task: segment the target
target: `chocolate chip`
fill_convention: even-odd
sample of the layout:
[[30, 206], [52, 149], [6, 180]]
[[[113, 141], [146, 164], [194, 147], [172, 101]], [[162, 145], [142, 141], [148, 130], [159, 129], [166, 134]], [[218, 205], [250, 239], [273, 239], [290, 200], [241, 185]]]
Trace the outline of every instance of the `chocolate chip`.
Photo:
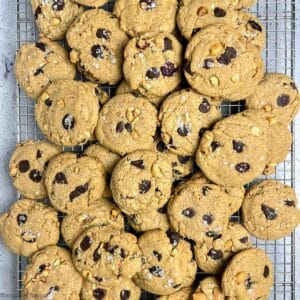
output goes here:
[[73, 129], [75, 124], [75, 120], [73, 116], [70, 114], [66, 114], [68, 115], [65, 115], [62, 121], [62, 124], [65, 130], [69, 130]]
[[106, 294], [106, 290], [101, 288], [96, 288], [98, 289], [93, 290], [93, 297], [98, 300], [101, 300], [105, 298]]
[[265, 216], [268, 220], [272, 220], [276, 219], [277, 215], [276, 210], [272, 208], [263, 204], [262, 203], [261, 208]]
[[226, 15], [226, 11], [218, 7], [217, 6], [214, 10], [214, 13], [215, 17], [219, 18], [221, 17], [225, 17]]
[[65, 5], [64, 0], [54, 0], [53, 4], [52, 5], [52, 9], [55, 11], [60, 11], [64, 9]]
[[137, 160], [135, 161], [131, 161], [130, 164], [140, 169], [145, 169], [144, 161], [142, 160]]
[[202, 217], [203, 223], [205, 223], [207, 225], [211, 225], [213, 223], [213, 219], [212, 215], [208, 214], [210, 215], [207, 214]]
[[108, 252], [113, 255], [115, 254], [115, 250], [119, 248], [119, 247], [115, 245], [115, 246], [110, 245], [109, 243], [105, 243], [104, 245], [104, 249]]
[[143, 10], [144, 9], [148, 11], [149, 10], [153, 10], [155, 9], [157, 5], [155, 0], [140, 0], [140, 6]]
[[87, 192], [89, 187], [89, 183], [85, 183], [84, 185], [77, 186], [74, 191], [71, 192], [69, 196], [71, 202], [76, 198], [80, 196], [86, 192]]
[[214, 231], [208, 231], [207, 233], [206, 231], [206, 236], [210, 238], [213, 238], [213, 240], [216, 240], [222, 237], [222, 234], [220, 234]]
[[165, 37], [164, 40], [164, 48], [163, 52], [170, 50], [173, 50], [172, 43], [172, 41], [167, 37]]
[[45, 264], [41, 264], [39, 267], [38, 272], [41, 273], [46, 269], [46, 265]]
[[189, 156], [180, 156], [179, 154], [178, 159], [178, 161], [182, 164], [187, 164], [189, 162], [190, 158]]
[[212, 152], [213, 152], [218, 148], [220, 147], [220, 143], [216, 141], [213, 141], [211, 144]]
[[84, 251], [85, 251], [90, 248], [90, 247], [92, 244], [92, 240], [89, 236], [85, 236], [82, 240], [80, 244], [80, 248]]
[[280, 107], [284, 107], [288, 105], [290, 101], [290, 97], [288, 95], [284, 94], [280, 95], [277, 99], [277, 105]]
[[131, 294], [130, 290], [122, 290], [120, 293], [120, 299], [122, 300], [126, 300], [130, 298], [130, 294]]
[[42, 175], [40, 171], [35, 169], [34, 169], [32, 170], [31, 170], [29, 174], [29, 178], [34, 182], [37, 183], [41, 182], [42, 179]]
[[244, 244], [248, 242], [249, 240], [250, 239], [246, 236], [241, 238], [240, 237], [239, 241]]
[[204, 99], [199, 106], [199, 108], [200, 112], [205, 113], [209, 112], [210, 108], [210, 104], [207, 99]]
[[212, 189], [208, 186], [203, 186], [202, 189], [202, 194], [205, 196], [207, 196], [209, 190], [210, 190]]
[[284, 204], [290, 207], [295, 207], [295, 202], [292, 200], [284, 200]]
[[104, 28], [98, 28], [96, 34], [97, 38], [103, 38], [107, 40], [110, 38], [111, 32], [108, 30]]
[[93, 253], [93, 259], [96, 263], [101, 257], [101, 254], [98, 253], [98, 249], [99, 250], [101, 245], [103, 244], [101, 243], [100, 242], [98, 246]]
[[44, 103], [49, 107], [52, 105], [52, 99], [51, 101], [48, 97], [48, 99], [46, 99]]
[[184, 70], [190, 75], [192, 76], [195, 74], [191, 71], [190, 67], [190, 63], [189, 61], [185, 59], [183, 65]]
[[54, 293], [59, 291], [59, 288], [56, 284], [54, 287], [50, 287], [48, 291], [48, 292], [44, 298], [47, 299], [53, 299], [54, 297], [53, 293], [54, 295]]
[[252, 20], [250, 20], [249, 19], [248, 24], [250, 24], [251, 27], [255, 30], [262, 32], [262, 27], [256, 22]]
[[21, 173], [25, 173], [30, 169], [30, 165], [28, 160], [23, 160], [19, 162], [18, 167]]
[[168, 151], [166, 150], [168, 150], [166, 145], [165, 145], [163, 141], [159, 141], [156, 146], [156, 149], [160, 152], [164, 153]]
[[25, 214], [18, 214], [17, 217], [17, 222], [19, 226], [20, 226], [26, 223], [27, 219], [27, 215]]
[[42, 152], [39, 150], [37, 150], [36, 157], [36, 159], [38, 159], [42, 157]]
[[38, 68], [34, 74], [34, 76], [38, 76], [40, 74], [44, 73], [44, 72], [42, 68]]
[[269, 276], [270, 270], [269, 272], [269, 268], [266, 264], [264, 268], [263, 276], [266, 278]]
[[147, 180], [142, 180], [139, 184], [139, 190], [140, 194], [144, 194], [150, 190], [151, 186], [151, 181]]
[[239, 141], [233, 140], [233, 150], [238, 153], [239, 153], [243, 152], [245, 144], [243, 144], [243, 143]]
[[180, 136], [184, 137], [187, 136], [190, 131], [190, 129], [187, 125], [183, 124], [180, 124], [180, 125], [177, 130], [177, 132]]
[[191, 35], [193, 36], [197, 33], [201, 31], [201, 28], [195, 28], [192, 30], [192, 34]]
[[56, 174], [54, 180], [53, 184], [54, 183], [62, 184], [66, 184], [68, 183], [66, 177], [64, 173], [60, 172]]
[[219, 260], [223, 258], [223, 254], [221, 250], [210, 249], [208, 253], [206, 254], [214, 260]]
[[91, 53], [94, 58], [100, 59], [104, 58], [103, 49], [104, 48], [100, 45], [93, 45], [91, 49]]
[[151, 67], [153, 68], [148, 69], [146, 73], [146, 77], [150, 79], [155, 79], [159, 77], [160, 76], [160, 72], [159, 71], [156, 67]]
[[193, 218], [196, 214], [195, 210], [192, 208], [187, 208], [183, 210], [182, 210], [181, 214], [188, 218]]
[[132, 127], [131, 123], [126, 123], [124, 126], [127, 131], [127, 132], [131, 133], [132, 131]]
[[208, 128], [201, 128], [199, 131], [198, 135], [201, 139], [204, 133], [207, 129]]
[[162, 254], [158, 252], [155, 250], [154, 249], [153, 254], [157, 259], [159, 261], [163, 260], [162, 259]]
[[26, 232], [22, 232], [21, 236], [23, 241], [28, 243], [32, 243], [36, 242], [37, 238], [35, 235], [34, 237], [31, 231], [24, 231]]
[[180, 237], [178, 233], [174, 232], [169, 229], [166, 233], [170, 241], [170, 243], [174, 246], [172, 247], [176, 247], [179, 242], [180, 238]]
[[205, 69], [210, 69], [214, 67], [214, 60], [209, 58], [208, 58], [204, 60], [203, 67]]
[[226, 47], [225, 52], [218, 57], [217, 60], [219, 63], [224, 65], [228, 65], [230, 64], [232, 59], [234, 59], [237, 55], [237, 54], [236, 50], [232, 47]]
[[38, 42], [35, 44], [37, 48], [38, 48], [42, 51], [44, 52], [46, 49], [46, 45], [44, 43]]
[[116, 132], [121, 133], [124, 129], [124, 124], [125, 126], [124, 122], [121, 122], [121, 121], [117, 123], [116, 128]]
[[38, 6], [35, 12], [35, 19], [38, 19], [38, 16], [42, 13], [41, 6]]
[[293, 89], [297, 91], [298, 92], [296, 85], [294, 82], [291, 82], [290, 85], [292, 88]]
[[178, 68], [172, 63], [168, 61], [160, 68], [160, 69], [163, 76], [168, 77], [170, 77], [174, 75], [178, 70]]
[[252, 287], [255, 283], [252, 279], [251, 281], [251, 279], [250, 275], [249, 275], [245, 282], [246, 289], [251, 289]]
[[164, 274], [163, 270], [158, 266], [154, 266], [150, 268], [149, 267], [149, 272], [156, 277], [162, 277]]
[[245, 162], [241, 163], [240, 163], [235, 166], [236, 171], [238, 171], [240, 173], [245, 173], [249, 171], [250, 169], [250, 165], [247, 163], [243, 163]]

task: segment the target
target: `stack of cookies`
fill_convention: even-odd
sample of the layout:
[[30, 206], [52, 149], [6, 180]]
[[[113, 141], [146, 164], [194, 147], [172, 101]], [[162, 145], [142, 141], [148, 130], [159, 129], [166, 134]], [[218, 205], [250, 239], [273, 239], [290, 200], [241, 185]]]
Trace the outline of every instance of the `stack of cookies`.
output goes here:
[[[5, 245], [13, 252], [31, 258], [23, 276], [23, 299], [140, 299], [142, 290], [161, 297], [157, 299], [241, 299], [267, 299], [273, 284], [273, 265], [264, 251], [253, 247], [250, 234], [265, 241], [279, 239], [291, 233], [300, 222], [297, 198], [292, 188], [274, 180], [266, 180], [245, 189], [248, 184], [261, 175], [271, 175], [288, 154], [292, 141], [288, 126], [300, 107], [300, 96], [293, 80], [284, 74], [265, 74], [262, 54], [265, 44], [265, 29], [257, 17], [242, 9], [255, 3], [251, 0], [115, 0], [112, 13], [99, 7], [109, 2], [105, 0], [31, 0], [40, 36], [36, 44], [22, 44], [16, 58], [15, 72], [18, 83], [28, 96], [35, 100], [36, 122], [48, 141], [28, 141], [18, 144], [11, 158], [9, 169], [15, 188], [23, 195], [0, 219], [0, 234]], [[222, 118], [221, 101], [233, 102], [244, 99], [246, 104], [242, 112]], [[114, 96], [105, 94], [105, 88], [120, 83]], [[242, 224], [231, 221], [233, 214], [242, 210]], [[199, 282], [196, 278], [197, 269], [207, 273], [208, 277]], [[55, 41], [66, 39], [68, 49]], [[81, 152], [70, 151], [73, 146], [81, 146]], [[83, 79], [75, 80], [76, 69]]]

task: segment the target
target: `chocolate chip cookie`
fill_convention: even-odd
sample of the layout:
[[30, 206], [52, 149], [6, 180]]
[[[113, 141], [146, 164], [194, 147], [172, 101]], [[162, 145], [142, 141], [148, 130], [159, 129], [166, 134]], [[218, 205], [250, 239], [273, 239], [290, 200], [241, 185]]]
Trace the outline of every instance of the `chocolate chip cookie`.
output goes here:
[[131, 153], [125, 157], [118, 163], [113, 172], [111, 182], [111, 186], [113, 197], [115, 201], [122, 211], [129, 215], [144, 212], [144, 213], [155, 210], [164, 206], [170, 197], [172, 182], [172, 171], [170, 163], [160, 154], [150, 151], [143, 150], [145, 151], [136, 151]]
[[120, 28], [124, 31], [131, 36], [139, 36], [148, 32], [173, 32], [175, 28], [175, 21], [177, 9], [178, 4], [176, 0], [116, 0], [115, 3], [113, 12], [120, 20]]
[[222, 97], [231, 101], [243, 99], [251, 94], [263, 77], [264, 68], [260, 49], [251, 44], [247, 40], [238, 30], [231, 26], [226, 24], [215, 24], [206, 27], [199, 32], [190, 40], [185, 53], [185, 62], [184, 64], [185, 76], [190, 85], [197, 91], [202, 94], [214, 97]]
[[73, 263], [83, 278], [93, 283], [98, 283], [104, 286], [115, 286], [116, 281], [121, 277], [129, 279], [135, 275], [141, 268], [141, 253], [137, 244], [137, 238], [131, 234], [115, 228], [94, 226], [85, 230], [76, 240], [73, 246]]
[[298, 112], [300, 105], [300, 98], [299, 93], [293, 79], [283, 74], [275, 73], [270, 73], [265, 75], [263, 79], [259, 84], [252, 95], [249, 96], [246, 100], [246, 106], [249, 108], [264, 108], [268, 111], [272, 111], [276, 116], [277, 118], [282, 124], [289, 125], [289, 124]]
[[101, 203], [100, 199], [104, 189], [105, 183], [105, 173], [103, 165], [101, 162], [93, 158], [79, 154], [69, 152], [65, 152], [51, 160], [48, 166], [45, 177], [45, 183], [51, 203], [58, 210], [68, 214], [77, 211], [81, 211], [93, 204]]
[[83, 12], [83, 8], [76, 3], [72, 0], [31, 0], [32, 9], [36, 20], [37, 25], [41, 33], [46, 37], [52, 40], [60, 40], [64, 39], [66, 32], [74, 20]]
[[49, 85], [40, 96], [37, 100], [35, 110], [36, 120], [39, 127], [49, 140], [56, 144], [66, 146], [73, 146], [86, 143], [91, 138], [97, 124], [99, 107], [98, 99], [95, 93], [95, 88], [92, 84], [71, 80], [60, 80]]
[[17, 146], [11, 157], [9, 165], [9, 171], [13, 180], [13, 184], [18, 191], [20, 191], [23, 196], [33, 199], [43, 199], [48, 195], [44, 183], [44, 171], [49, 160], [60, 153], [63, 150], [59, 147], [42, 141], [35, 141], [29, 140], [29, 141], [15, 145]]
[[110, 1], [108, 0], [72, 0], [75, 2], [79, 4], [84, 6], [91, 7], [95, 8], [100, 7], [104, 5]]
[[82, 277], [77, 272], [72, 263], [71, 256], [68, 250], [55, 246], [49, 246], [32, 255], [30, 262], [27, 266], [23, 275], [23, 288], [22, 299], [29, 300], [33, 300], [39, 298], [58, 300], [65, 299], [69, 299], [80, 300], [80, 293], [82, 285]]
[[41, 37], [36, 43], [28, 43], [21, 46], [16, 56], [15, 71], [16, 78], [19, 84], [28, 96], [36, 100], [43, 90], [49, 83], [62, 79], [74, 79], [76, 71], [75, 65], [73, 65], [69, 60], [68, 52], [60, 45], [46, 38]]
[[242, 207], [243, 217], [243, 223], [249, 232], [260, 239], [267, 240], [272, 240], [279, 239], [291, 233], [300, 223], [300, 212], [297, 208], [298, 201], [294, 190], [289, 186], [285, 185], [278, 181], [272, 180], [266, 180], [252, 187], [247, 193]]
[[140, 272], [138, 272], [134, 278], [135, 283], [146, 291], [160, 295], [167, 295], [175, 292], [182, 288], [192, 285], [195, 278], [197, 268], [188, 242], [180, 238], [179, 235], [170, 231], [154, 230], [145, 233], [139, 238], [138, 242], [142, 255], [142, 268]]
[[99, 143], [103, 145], [110, 150], [123, 156], [135, 150], [147, 149], [151, 146], [158, 125], [157, 112], [156, 108], [145, 98], [137, 97], [131, 94], [125, 94], [123, 95], [115, 96], [106, 103], [100, 112], [98, 124], [95, 131], [96, 137]]
[[226, 297], [236, 297], [233, 299], [241, 299], [245, 300], [256, 299], [267, 299], [273, 284], [273, 269], [272, 262], [263, 250], [254, 248], [252, 249], [245, 250], [235, 255], [231, 261], [230, 261], [225, 270], [222, 277], [222, 288], [223, 292]]
[[193, 291], [192, 287], [186, 287], [181, 289], [176, 292], [169, 295], [157, 297], [159, 298], [156, 299], [161, 300], [190, 300], [192, 296], [193, 292]]
[[160, 108], [159, 119], [161, 123], [161, 132], [162, 139], [170, 151], [178, 155], [189, 156], [193, 156], [199, 143], [200, 137], [204, 130], [211, 127], [217, 120], [221, 119], [221, 114], [218, 108], [211, 103], [210, 98], [199, 94], [189, 89], [176, 92], [167, 97]]
[[204, 299], [209, 300], [224, 300], [225, 298], [221, 288], [221, 286], [217, 278], [215, 277], [209, 276], [211, 277], [206, 277], [205, 279], [201, 280], [198, 286], [192, 295], [191, 299], [196, 300], [200, 300]]
[[181, 80], [181, 72], [180, 72], [182, 57], [182, 46], [172, 34], [164, 33], [154, 34], [156, 33], [150, 33], [134, 38], [130, 40], [125, 49], [124, 56], [125, 57], [123, 69], [125, 78], [132, 89], [137, 90], [142, 94], [150, 98], [155, 97], [161, 97], [166, 95], [176, 89]]
[[86, 11], [79, 16], [69, 29], [66, 35], [66, 37], [68, 44], [72, 49], [70, 55], [71, 61], [76, 64], [78, 68], [86, 77], [92, 81], [98, 82], [102, 84], [116, 84], [122, 77], [123, 51], [128, 39], [126, 35], [119, 27], [119, 21], [114, 15], [101, 9], [92, 9]]
[[5, 245], [14, 253], [25, 256], [30, 256], [37, 251], [49, 245], [54, 245], [58, 242], [59, 236], [59, 224], [57, 212], [52, 208], [34, 200], [26, 199], [22, 199], [22, 200], [15, 202], [8, 211], [0, 217], [0, 235]]

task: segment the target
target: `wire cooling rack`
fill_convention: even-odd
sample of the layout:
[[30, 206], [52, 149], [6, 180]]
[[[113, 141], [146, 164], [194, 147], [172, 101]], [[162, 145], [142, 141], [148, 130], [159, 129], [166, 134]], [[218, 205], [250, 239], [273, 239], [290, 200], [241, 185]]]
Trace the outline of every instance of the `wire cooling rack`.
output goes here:
[[[281, 72], [293, 77], [295, 76], [295, 10], [296, 0], [258, 0], [258, 4], [250, 10], [259, 17], [266, 27], [267, 33], [267, 43], [264, 55], [267, 72]], [[274, 263], [275, 283], [271, 293], [270, 299], [296, 300], [295, 267], [295, 237], [293, 233], [291, 235], [277, 241], [264, 241], [253, 239], [253, 244], [265, 250], [268, 254]], [[18, 142], [22, 142], [30, 139], [45, 139], [35, 123], [34, 108], [34, 102], [26, 97], [21, 89], [17, 87], [16, 99], [17, 107]], [[17, 0], [17, 8], [16, 6], [17, 18], [16, 22], [17, 30], [17, 50], [23, 43], [36, 41], [38, 35], [34, 18], [31, 9], [30, 0]], [[276, 168], [276, 173], [271, 177], [291, 186], [294, 187], [295, 181], [295, 145], [293, 143], [290, 151], [285, 161]], [[228, 115], [239, 112], [243, 109], [243, 102], [233, 103], [228, 103], [224, 102], [222, 105], [222, 111], [223, 115]], [[19, 257], [18, 262], [18, 277], [17, 288], [18, 294], [17, 298], [21, 300], [22, 280], [22, 276], [27, 260], [23, 257]], [[115, 87], [111, 86], [104, 86], [104, 88], [110, 95], [114, 95]], [[154, 299], [156, 297], [143, 292], [142, 299]], [[110, 1], [104, 8], [111, 11], [114, 1]], [[292, 124], [290, 130], [295, 138], [294, 125]], [[203, 273], [199, 270], [198, 278], [203, 277]], [[239, 215], [235, 215], [234, 219], [240, 220]], [[298, 286], [298, 293], [300, 293]]]

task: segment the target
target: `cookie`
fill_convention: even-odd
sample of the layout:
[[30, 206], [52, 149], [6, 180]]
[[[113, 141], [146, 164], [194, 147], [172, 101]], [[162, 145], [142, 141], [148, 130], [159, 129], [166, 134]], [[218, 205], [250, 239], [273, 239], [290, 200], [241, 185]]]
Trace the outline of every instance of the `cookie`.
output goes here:
[[58, 300], [65, 300], [69, 299], [80, 300], [80, 293], [82, 285], [82, 278], [76, 271], [72, 263], [71, 256], [68, 250], [55, 246], [49, 246], [34, 254], [31, 259], [24, 272], [22, 281], [23, 283], [23, 295], [22, 299], [31, 300], [39, 298]]
[[15, 149], [11, 157], [9, 165], [9, 172], [15, 187], [22, 195], [31, 199], [43, 199], [48, 195], [44, 183], [44, 171], [49, 160], [60, 153], [63, 150], [57, 146], [41, 141], [34, 141], [30, 140], [23, 143], [17, 144]]
[[36, 100], [43, 90], [49, 83], [62, 79], [74, 79], [76, 71], [75, 65], [70, 62], [68, 52], [60, 45], [46, 38], [41, 37], [37, 43], [28, 43], [21, 46], [17, 54], [15, 64], [15, 73], [18, 83], [28, 96]]
[[123, 51], [128, 39], [126, 35], [119, 27], [119, 22], [117, 18], [109, 12], [99, 9], [91, 9], [82, 13], [70, 27], [66, 35], [66, 37], [68, 44], [72, 49], [70, 55], [71, 61], [76, 64], [78, 68], [89, 80], [103, 84], [116, 84], [122, 77]]
[[228, 1], [216, 0], [181, 0], [177, 16], [177, 24], [180, 31], [183, 36], [189, 41], [193, 35], [201, 30], [205, 27], [217, 23], [234, 24], [236, 19], [237, 13], [233, 8]]
[[251, 243], [250, 237], [246, 229], [241, 225], [237, 223], [230, 223], [225, 226], [219, 231], [214, 232], [214, 231], [207, 232], [203, 242], [198, 244], [194, 245], [194, 249], [195, 259], [199, 268], [203, 271], [207, 273], [214, 274], [219, 274], [224, 268], [229, 259], [236, 253], [246, 249], [251, 248], [252, 244]]
[[182, 288], [192, 285], [195, 278], [197, 268], [188, 242], [180, 238], [177, 234], [170, 231], [154, 230], [145, 233], [139, 238], [138, 242], [142, 255], [142, 268], [140, 272], [138, 272], [134, 278], [136, 284], [148, 292], [158, 295], [168, 295], [177, 291]]
[[95, 93], [95, 87], [88, 83], [70, 80], [63, 80], [52, 83], [48, 86], [37, 100], [35, 110], [36, 120], [38, 125], [41, 130], [49, 140], [58, 145], [69, 146], [73, 146], [86, 143], [91, 138], [97, 123], [99, 106], [98, 99]]
[[52, 208], [34, 200], [27, 199], [23, 199], [14, 203], [9, 210], [9, 211], [2, 215], [0, 219], [0, 235], [5, 245], [14, 253], [25, 256], [30, 256], [37, 251], [49, 245], [55, 245], [59, 239], [59, 224], [57, 212]]
[[240, 206], [243, 198], [243, 193], [241, 189], [239, 197], [232, 198], [229, 192], [223, 187], [203, 181], [200, 177], [199, 179], [190, 180], [178, 186], [168, 204], [168, 216], [172, 228], [182, 236], [190, 239], [201, 244], [206, 235], [210, 235], [210, 232], [217, 232], [227, 224], [230, 216], [233, 212], [231, 207], [236, 201]]
[[252, 94], [246, 100], [246, 108], [264, 108], [268, 111], [272, 111], [276, 116], [276, 117], [282, 124], [289, 125], [289, 124], [298, 112], [300, 104], [300, 98], [299, 93], [293, 79], [283, 74], [275, 73], [270, 73], [265, 75], [263, 79], [259, 84]]
[[109, 287], [102, 286], [101, 283], [92, 283], [87, 280], [83, 282], [83, 286], [81, 292], [81, 300], [101, 299], [102, 300], [118, 299], [123, 300], [140, 300], [141, 291], [139, 287], [135, 285], [132, 281], [122, 278], [116, 282], [113, 286]]
[[156, 299], [161, 300], [190, 300], [192, 296], [193, 290], [191, 287], [186, 287], [181, 289], [176, 292], [169, 295], [157, 297], [159, 298]]
[[95, 131], [96, 137], [100, 144], [101, 144], [110, 150], [123, 156], [133, 151], [138, 150], [147, 149], [152, 145], [158, 123], [156, 108], [145, 98], [136, 97], [131, 94], [125, 94], [123, 95], [115, 96], [106, 103], [100, 112], [97, 126]]
[[159, 119], [161, 123], [161, 132], [162, 140], [170, 151], [178, 155], [189, 156], [193, 156], [199, 143], [200, 137], [204, 130], [209, 128], [217, 121], [221, 118], [221, 113], [219, 109], [210, 103], [210, 98], [199, 94], [189, 89], [176, 92], [167, 97], [160, 108]]
[[243, 216], [243, 224], [251, 234], [262, 240], [274, 240], [279, 239], [291, 233], [300, 223], [300, 212], [297, 208], [298, 201], [294, 190], [289, 186], [285, 185], [278, 181], [272, 180], [266, 180], [250, 188], [246, 195], [242, 208]]
[[268, 154], [269, 148], [266, 142], [267, 133], [269, 130], [269, 124], [264, 118], [252, 118], [246, 115], [247, 111], [226, 118], [216, 123], [213, 129], [204, 133], [196, 153], [196, 160], [197, 164], [208, 179], [215, 183], [222, 185], [239, 187], [251, 181], [262, 174], [268, 162]]
[[225, 0], [228, 1], [234, 8], [235, 9], [239, 9], [246, 8], [250, 7], [256, 3], [256, 0]]
[[94, 8], [100, 7], [104, 5], [110, 1], [108, 0], [72, 0], [75, 2], [81, 5]]
[[141, 254], [137, 242], [137, 238], [133, 235], [122, 230], [106, 226], [106, 227], [93, 226], [85, 230], [75, 241], [73, 247], [73, 263], [83, 278], [93, 283], [98, 283], [104, 286], [115, 286], [115, 282], [120, 278], [120, 276], [128, 279], [133, 277], [141, 268]]
[[170, 33], [174, 31], [176, 25], [175, 21], [177, 9], [178, 4], [176, 0], [116, 0], [114, 6], [113, 12], [120, 20], [120, 28], [124, 31], [131, 36], [139, 36], [148, 32], [165, 32]]
[[170, 163], [161, 155], [157, 153], [144, 150], [146, 151], [136, 151], [131, 153], [125, 157], [118, 163], [113, 172], [111, 182], [111, 186], [113, 197], [115, 201], [122, 211], [129, 215], [139, 213], [144, 213], [155, 210], [164, 206], [169, 199], [171, 193], [172, 179], [172, 171]]
[[198, 286], [192, 295], [192, 300], [200, 300], [204, 299], [209, 300], [224, 300], [225, 298], [223, 293], [222, 292], [220, 284], [217, 278], [215, 277], [209, 276], [211, 277], [206, 277], [205, 279], [201, 280]]
[[[118, 86], [116, 90], [116, 95], [131, 93], [136, 97], [143, 97], [137, 90], [133, 90], [125, 80], [123, 80]], [[147, 98], [151, 103], [157, 107], [160, 105], [164, 98], [165, 97], [147, 97]]]
[[252, 249], [245, 250], [235, 255], [231, 261], [230, 261], [225, 270], [222, 277], [222, 288], [223, 292], [226, 297], [237, 297], [233, 299], [241, 299], [245, 300], [256, 299], [267, 299], [273, 284], [273, 269], [272, 262], [263, 250], [254, 248]]
[[195, 34], [188, 44], [185, 54], [185, 65], [184, 63], [185, 76], [190, 85], [198, 92], [202, 94], [214, 97], [222, 97], [230, 101], [234, 101], [243, 99], [251, 94], [263, 77], [264, 67], [260, 51], [261, 50], [248, 42], [238, 30], [227, 24], [215, 24], [206, 27], [199, 32]]
[[181, 74], [180, 70], [181, 66], [182, 46], [173, 35], [166, 33], [150, 33], [134, 38], [130, 40], [125, 49], [124, 56], [124, 63], [123, 70], [125, 78], [132, 90], [138, 90], [141, 94], [150, 98], [155, 97], [162, 97], [173, 91], [180, 84], [181, 78]]
[[64, 152], [51, 160], [48, 166], [45, 177], [45, 185], [52, 205], [58, 210], [64, 213], [73, 213], [76, 211], [81, 211], [94, 204], [102, 203], [100, 199], [104, 189], [105, 183], [105, 173], [103, 165], [101, 162], [93, 158], [80, 154], [68, 152]]
[[74, 20], [83, 12], [83, 8], [76, 3], [71, 0], [51, 0], [47, 1], [41, 0], [31, 0], [32, 9], [36, 20], [36, 23], [41, 33], [46, 37], [52, 40], [63, 40], [68, 29]]
[[105, 199], [101, 199], [97, 204], [92, 205], [82, 210], [65, 216], [62, 222], [61, 227], [61, 232], [65, 242], [68, 246], [72, 247], [75, 240], [85, 229], [91, 226], [109, 226], [114, 227], [118, 229], [124, 229], [124, 219], [120, 211], [114, 204], [109, 201]]

